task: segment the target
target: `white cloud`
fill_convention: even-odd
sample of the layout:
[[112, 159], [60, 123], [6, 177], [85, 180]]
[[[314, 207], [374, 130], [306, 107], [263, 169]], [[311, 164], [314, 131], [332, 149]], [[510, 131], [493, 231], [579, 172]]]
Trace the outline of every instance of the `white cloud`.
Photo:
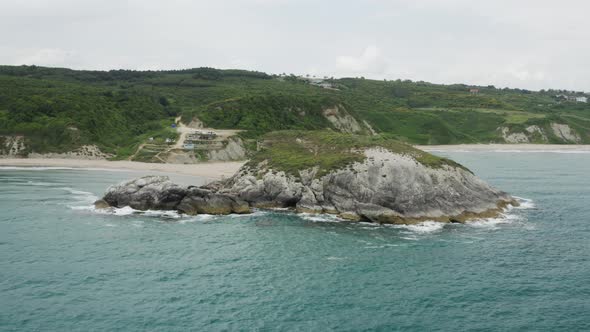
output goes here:
[[497, 0], [484, 2], [469, 0], [323, 0], [229, 0], [225, 1], [189, 0], [0, 0], [0, 64], [31, 64], [89, 69], [183, 68], [205, 66], [252, 69], [275, 73], [291, 73], [336, 76], [364, 76], [377, 79], [407, 79], [446, 83], [487, 84], [533, 89], [552, 88], [590, 90], [590, 45], [588, 41], [590, 2], [586, 0], [562, 0], [558, 3], [551, 0]]
[[29, 65], [54, 66], [70, 66], [76, 62], [76, 54], [77, 53], [57, 48], [43, 48], [39, 49], [26, 49], [17, 51], [12, 61], [12, 64], [19, 65], [24, 64]]
[[375, 46], [367, 46], [359, 56], [338, 56], [336, 59], [336, 67], [338, 71], [345, 73], [383, 74], [387, 66], [385, 59], [382, 54], [381, 50]]

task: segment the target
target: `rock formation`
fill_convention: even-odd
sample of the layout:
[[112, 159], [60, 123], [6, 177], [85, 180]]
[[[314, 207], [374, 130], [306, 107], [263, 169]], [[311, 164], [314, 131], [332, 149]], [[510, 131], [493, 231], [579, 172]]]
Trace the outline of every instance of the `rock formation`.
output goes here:
[[349, 135], [330, 132], [282, 132], [266, 136], [260, 151], [253, 156], [252, 160], [230, 179], [204, 187], [182, 187], [174, 184], [166, 177], [145, 177], [120, 184], [109, 188], [103, 199], [110, 206], [122, 207], [127, 205], [139, 210], [154, 209], [172, 209], [189, 214], [214, 214], [249, 213], [251, 208], [292, 208], [299, 212], [336, 214], [345, 219], [369, 221], [383, 223], [414, 223], [426, 220], [445, 222], [464, 222], [470, 219], [497, 216], [508, 204], [519, 205], [511, 196], [490, 186], [460, 165], [448, 160], [434, 156], [399, 142], [372, 136]]
[[218, 194], [206, 188], [185, 187], [172, 183], [167, 176], [146, 176], [109, 187], [102, 199], [94, 203], [97, 208], [116, 207], [123, 207], [127, 206], [139, 210], [177, 210], [188, 215], [203, 214], [250, 213], [249, 204], [231, 195]]
[[445, 165], [439, 168], [433, 168], [423, 165], [410, 156], [397, 154], [381, 148], [372, 148], [364, 151], [367, 158], [363, 161], [318, 177], [318, 168], [303, 170], [297, 174], [287, 174], [282, 171], [276, 172], [264, 165], [254, 168], [247, 168], [226, 182], [220, 192], [236, 196], [256, 207], [264, 208], [283, 207], [293, 207], [299, 212], [324, 213], [338, 214], [342, 218], [354, 220], [364, 220], [383, 223], [412, 223], [428, 220], [447, 222], [463, 222], [469, 219], [495, 216], [509, 204], [518, 205], [511, 196], [491, 187], [464, 168]]

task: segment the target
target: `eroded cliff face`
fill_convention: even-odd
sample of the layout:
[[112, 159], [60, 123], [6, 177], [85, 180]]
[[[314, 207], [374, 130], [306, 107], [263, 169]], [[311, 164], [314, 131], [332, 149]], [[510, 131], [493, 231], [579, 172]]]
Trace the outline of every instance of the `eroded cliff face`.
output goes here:
[[360, 133], [363, 129], [356, 119], [351, 115], [340, 105], [336, 105], [332, 107], [325, 108], [322, 112], [325, 118], [339, 131], [345, 133]]
[[93, 160], [103, 160], [113, 157], [113, 155], [108, 153], [103, 152], [95, 145], [84, 145], [72, 151], [57, 153], [46, 153], [28, 152], [25, 136], [0, 136], [0, 158], [42, 158], [78, 159]]
[[240, 138], [236, 137], [231, 137], [227, 139], [227, 143], [223, 148], [216, 150], [211, 150], [207, 152], [207, 159], [210, 161], [235, 161], [242, 160], [246, 159], [246, 150], [244, 146], [243, 142]]
[[25, 143], [24, 136], [0, 136], [0, 158], [4, 157], [5, 158], [11, 158], [26, 157], [26, 147]]
[[245, 168], [224, 184], [220, 192], [236, 196], [256, 207], [294, 207], [300, 212], [327, 213], [337, 214], [346, 219], [359, 220], [387, 223], [412, 223], [427, 220], [435, 220], [443, 222], [457, 221], [462, 222], [472, 218], [494, 216], [501, 212], [503, 207], [509, 204], [518, 204], [510, 195], [493, 188], [464, 168], [445, 165], [438, 168], [433, 168], [423, 165], [410, 156], [397, 154], [381, 148], [372, 148], [364, 151], [367, 158], [362, 162], [357, 162], [343, 169], [336, 170], [320, 177], [316, 177], [317, 169], [302, 170], [296, 175], [273, 171], [263, 164], [255, 168]]
[[553, 132], [553, 134], [559, 138], [560, 138], [566, 142], [573, 143], [581, 143], [581, 139], [578, 133], [567, 125], [563, 124], [553, 123], [551, 123], [551, 128]]
[[[555, 142], [571, 144], [579, 144], [583, 141], [581, 135], [568, 125], [553, 122], [545, 126], [531, 125], [524, 128], [519, 128], [499, 127], [497, 130], [504, 141], [511, 144], [522, 143], [548, 143], [552, 141]], [[551, 136], [553, 139], [549, 140]]]

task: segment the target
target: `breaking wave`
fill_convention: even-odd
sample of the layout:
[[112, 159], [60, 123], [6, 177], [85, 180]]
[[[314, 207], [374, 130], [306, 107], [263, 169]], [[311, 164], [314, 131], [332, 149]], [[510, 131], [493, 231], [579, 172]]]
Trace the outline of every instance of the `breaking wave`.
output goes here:
[[96, 201], [98, 198], [97, 196], [90, 192], [82, 191], [78, 190], [68, 187], [62, 187], [58, 189], [60, 189], [65, 191], [71, 194], [75, 200], [79, 203], [90, 204]]
[[[440, 233], [446, 228], [455, 227], [469, 227], [487, 229], [496, 229], [503, 225], [526, 222], [526, 217], [517, 211], [536, 208], [533, 200], [515, 196], [521, 205], [516, 207], [510, 206], [499, 216], [494, 218], [485, 218], [473, 220], [463, 224], [456, 224], [428, 221], [407, 225], [382, 224], [367, 222], [351, 222], [331, 214], [321, 214], [285, 212], [279, 212], [283, 214], [290, 214], [296, 216], [302, 220], [315, 223], [341, 223], [362, 229], [375, 230], [380, 228], [400, 230], [404, 234], [409, 235], [408, 240], [418, 240], [416, 236]], [[177, 221], [182, 224], [190, 222], [200, 222], [247, 217], [254, 218], [259, 216], [276, 214], [276, 212], [264, 210], [256, 210], [251, 214], [214, 215], [202, 214], [194, 216], [187, 215], [171, 210], [137, 210], [130, 207], [97, 209], [92, 204], [97, 198], [94, 194], [66, 187], [62, 188], [73, 195], [79, 204], [71, 206], [70, 209], [106, 215], [119, 216], [129, 216], [133, 215], [171, 221]]]

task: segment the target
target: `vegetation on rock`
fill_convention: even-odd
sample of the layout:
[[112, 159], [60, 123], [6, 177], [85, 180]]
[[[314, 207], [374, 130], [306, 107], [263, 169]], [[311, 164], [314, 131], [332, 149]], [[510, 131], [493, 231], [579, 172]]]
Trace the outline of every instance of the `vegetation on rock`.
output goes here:
[[319, 176], [326, 174], [330, 171], [343, 168], [355, 162], [361, 162], [367, 158], [364, 153], [364, 149], [375, 148], [382, 148], [398, 154], [410, 156], [423, 165], [433, 168], [438, 168], [446, 165], [465, 168], [451, 160], [433, 155], [413, 147], [407, 144], [383, 135], [375, 135], [371, 136], [342, 133], [324, 130], [325, 131], [283, 131], [273, 132], [263, 136], [259, 145], [259, 151], [253, 153], [248, 165], [254, 168], [261, 163], [266, 163], [266, 166], [274, 171], [283, 171], [289, 174], [297, 175], [300, 171], [317, 167]]

